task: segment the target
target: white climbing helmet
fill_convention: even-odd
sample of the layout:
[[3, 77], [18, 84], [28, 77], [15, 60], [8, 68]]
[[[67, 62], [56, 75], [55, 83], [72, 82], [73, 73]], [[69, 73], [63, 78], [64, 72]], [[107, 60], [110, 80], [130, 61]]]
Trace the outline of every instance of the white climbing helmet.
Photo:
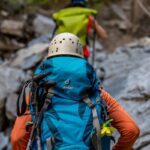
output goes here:
[[83, 51], [82, 44], [81, 44], [79, 39], [76, 35], [69, 33], [63, 33], [56, 35], [52, 40], [49, 46], [48, 54], [48, 58], [49, 57], [60, 55], [71, 55], [80, 57], [84, 57], [83, 55]]

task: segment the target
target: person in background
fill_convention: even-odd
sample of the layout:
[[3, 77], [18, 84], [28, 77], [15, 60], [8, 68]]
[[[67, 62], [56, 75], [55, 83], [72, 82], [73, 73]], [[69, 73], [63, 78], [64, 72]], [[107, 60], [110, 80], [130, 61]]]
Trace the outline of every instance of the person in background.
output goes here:
[[108, 36], [105, 30], [98, 22], [95, 18], [94, 16], [97, 14], [97, 11], [93, 9], [87, 8], [87, 2], [84, 0], [71, 0], [71, 2], [68, 6], [53, 14], [53, 19], [55, 20], [56, 24], [56, 32], [57, 34], [65, 32], [69, 32], [74, 34], [79, 37], [81, 42], [84, 49], [84, 56], [87, 60], [88, 59], [90, 55], [90, 51], [88, 47], [89, 45], [89, 40], [88, 42], [90, 31], [91, 30], [93, 30], [100, 39], [107, 39]]

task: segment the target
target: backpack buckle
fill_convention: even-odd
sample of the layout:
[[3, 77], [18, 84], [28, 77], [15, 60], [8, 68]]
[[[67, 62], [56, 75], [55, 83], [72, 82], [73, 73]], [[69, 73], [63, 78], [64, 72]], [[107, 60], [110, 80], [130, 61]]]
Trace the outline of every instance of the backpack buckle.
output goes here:
[[92, 110], [95, 106], [95, 103], [90, 102], [89, 105], [89, 106]]
[[29, 121], [28, 121], [25, 126], [26, 131], [29, 132], [31, 127], [33, 126], [33, 122]]

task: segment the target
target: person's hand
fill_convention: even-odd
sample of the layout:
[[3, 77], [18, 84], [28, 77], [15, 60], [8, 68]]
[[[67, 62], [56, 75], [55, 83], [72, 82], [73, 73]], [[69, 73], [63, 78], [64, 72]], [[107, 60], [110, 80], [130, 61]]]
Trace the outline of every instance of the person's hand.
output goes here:
[[92, 26], [96, 31], [96, 33], [100, 39], [107, 39], [108, 37], [108, 35], [106, 31], [97, 21], [98, 20], [95, 20], [92, 16]]

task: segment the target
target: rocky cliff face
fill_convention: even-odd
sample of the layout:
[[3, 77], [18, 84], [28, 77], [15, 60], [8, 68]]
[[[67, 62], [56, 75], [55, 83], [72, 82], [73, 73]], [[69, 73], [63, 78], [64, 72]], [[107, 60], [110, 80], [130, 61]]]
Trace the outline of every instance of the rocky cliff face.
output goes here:
[[[141, 131], [140, 137], [134, 146], [134, 150], [150, 150], [150, 131], [149, 126], [150, 122], [149, 118], [150, 112], [150, 44], [149, 37], [140, 41], [119, 48], [113, 53], [109, 55], [103, 52], [97, 52], [95, 60], [95, 67], [99, 76], [104, 79], [103, 84], [107, 91], [111, 93], [123, 106], [135, 120], [139, 124]], [[9, 141], [10, 129], [14, 120], [16, 116], [16, 101], [18, 93], [18, 89], [22, 82], [30, 78], [33, 72], [33, 70], [45, 57], [47, 53], [48, 44], [51, 38], [51, 34], [44, 35], [46, 32], [54, 30], [54, 25], [49, 18], [42, 16], [37, 15], [33, 21], [35, 24], [33, 28], [35, 33], [38, 37], [31, 41], [26, 42], [26, 44], [18, 43], [18, 35], [12, 35], [16, 37], [14, 43], [14, 39], [6, 40], [6, 43], [0, 41], [0, 49], [3, 57], [0, 57], [0, 140], [0, 150], [4, 149], [10, 150], [11, 148]], [[0, 25], [3, 29], [7, 27], [7, 29], [3, 35], [6, 39], [6, 35], [10, 34], [10, 30], [13, 26]], [[17, 28], [22, 36], [22, 29], [24, 32], [24, 24], [21, 28]], [[11, 53], [11, 57], [5, 57], [6, 53]], [[101, 48], [99, 44], [95, 44], [97, 49]], [[11, 21], [5, 20], [5, 24], [9, 22]], [[13, 55], [12, 50], [14, 46], [18, 46], [14, 48]], [[7, 42], [9, 43], [7, 48]], [[2, 46], [1, 43], [5, 43]]]
[[134, 147], [135, 150], [149, 150], [150, 148], [150, 128], [149, 130], [150, 120], [149, 118], [150, 114], [150, 38], [145, 38], [137, 42], [118, 48], [113, 54], [107, 55], [102, 54], [96, 55], [100, 58], [104, 58], [105, 55], [105, 59], [98, 59], [97, 57], [97, 63], [95, 64], [97, 68], [104, 68], [105, 71], [104, 76], [105, 80], [104, 80], [103, 84], [106, 90], [112, 94], [123, 106], [126, 110], [134, 119], [140, 127], [141, 133], [139, 138], [135, 144]]

